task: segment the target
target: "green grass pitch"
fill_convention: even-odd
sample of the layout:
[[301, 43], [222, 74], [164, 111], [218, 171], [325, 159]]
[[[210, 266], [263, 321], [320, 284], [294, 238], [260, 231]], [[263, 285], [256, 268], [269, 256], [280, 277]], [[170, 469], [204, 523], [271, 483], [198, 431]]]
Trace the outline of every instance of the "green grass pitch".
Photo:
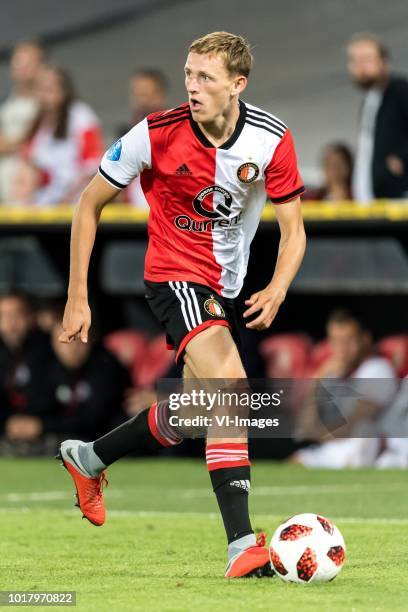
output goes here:
[[106, 525], [98, 529], [82, 519], [75, 507], [70, 475], [53, 459], [27, 460], [1, 459], [0, 464], [0, 590], [76, 590], [77, 609], [85, 611], [149, 611], [276, 610], [284, 612], [389, 611], [407, 610], [408, 558], [408, 493], [406, 473], [397, 471], [377, 472], [369, 470], [337, 471], [313, 471], [261, 461], [253, 463], [251, 505], [254, 528], [266, 530], [269, 537], [280, 521], [297, 512], [317, 512], [332, 518], [342, 531], [347, 544], [347, 561], [342, 573], [333, 582], [321, 585], [288, 585], [277, 578], [228, 581], [223, 578], [226, 558], [225, 538], [204, 462], [162, 459], [121, 461], [108, 469], [110, 484], [106, 494], [108, 513]]

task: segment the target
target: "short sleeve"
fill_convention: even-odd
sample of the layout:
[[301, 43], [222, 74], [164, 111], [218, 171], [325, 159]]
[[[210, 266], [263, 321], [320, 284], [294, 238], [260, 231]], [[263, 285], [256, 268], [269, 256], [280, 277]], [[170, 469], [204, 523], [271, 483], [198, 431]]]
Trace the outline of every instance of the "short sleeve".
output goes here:
[[298, 170], [295, 150], [292, 136], [289, 130], [287, 129], [275, 150], [271, 160], [265, 170], [265, 185], [266, 191], [273, 204], [279, 204], [287, 202], [304, 193], [305, 189], [300, 175]]
[[128, 186], [133, 179], [146, 169], [151, 167], [151, 151], [147, 120], [144, 119], [110, 147], [103, 157], [99, 168], [99, 172], [102, 177], [115, 187], [119, 189], [123, 189]]

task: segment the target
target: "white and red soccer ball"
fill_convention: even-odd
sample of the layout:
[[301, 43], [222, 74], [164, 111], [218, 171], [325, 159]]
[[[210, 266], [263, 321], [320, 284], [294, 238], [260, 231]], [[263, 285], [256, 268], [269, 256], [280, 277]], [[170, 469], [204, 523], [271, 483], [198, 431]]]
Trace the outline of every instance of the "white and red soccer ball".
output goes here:
[[343, 536], [337, 527], [330, 521], [322, 516], [310, 513], [304, 513], [292, 517], [280, 525], [276, 530], [272, 538], [270, 546], [270, 558], [272, 566], [278, 576], [284, 581], [297, 583], [324, 582], [333, 580], [341, 570], [344, 563], [346, 550]]

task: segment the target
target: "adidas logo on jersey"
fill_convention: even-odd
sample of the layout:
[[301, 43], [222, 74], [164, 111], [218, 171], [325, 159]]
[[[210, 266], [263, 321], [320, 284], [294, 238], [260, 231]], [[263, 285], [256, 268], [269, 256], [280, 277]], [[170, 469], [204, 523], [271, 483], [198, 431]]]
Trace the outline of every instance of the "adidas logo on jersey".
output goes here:
[[230, 486], [234, 486], [243, 489], [248, 492], [250, 491], [250, 481], [248, 480], [238, 480], [230, 482]]
[[192, 174], [192, 173], [186, 164], [182, 164], [175, 172], [176, 175], [183, 176], [191, 176]]

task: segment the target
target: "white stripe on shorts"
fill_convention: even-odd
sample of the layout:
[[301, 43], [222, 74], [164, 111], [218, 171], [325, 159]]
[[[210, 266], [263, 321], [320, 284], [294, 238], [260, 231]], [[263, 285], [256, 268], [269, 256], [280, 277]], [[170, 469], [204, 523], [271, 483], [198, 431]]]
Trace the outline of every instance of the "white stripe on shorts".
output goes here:
[[191, 294], [195, 308], [198, 324], [200, 324], [203, 322], [202, 319], [200, 310], [196, 294], [195, 289], [191, 288], [189, 288], [189, 290]]
[[192, 326], [188, 317], [187, 313], [186, 304], [184, 299], [180, 292], [179, 287], [175, 287], [173, 281], [169, 281], [169, 285], [170, 287], [175, 293], [179, 300], [181, 304], [181, 310], [183, 315], [184, 321], [189, 332], [190, 332], [195, 325]]
[[199, 324], [196, 321], [191, 297], [189, 293], [188, 292], [188, 287], [186, 282], [179, 283], [178, 281], [177, 285], [182, 285], [181, 289], [186, 299], [191, 322], [193, 327], [195, 327]]

